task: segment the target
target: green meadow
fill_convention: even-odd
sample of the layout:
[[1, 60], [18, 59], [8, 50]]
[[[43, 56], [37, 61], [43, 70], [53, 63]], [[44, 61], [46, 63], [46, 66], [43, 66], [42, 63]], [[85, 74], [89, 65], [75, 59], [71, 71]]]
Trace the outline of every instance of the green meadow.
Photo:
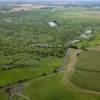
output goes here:
[[75, 66], [76, 69], [74, 74], [73, 75], [71, 79], [72, 83], [73, 83], [77, 86], [78, 86], [83, 89], [98, 91], [99, 93], [100, 89], [100, 83], [99, 85], [100, 81], [100, 60], [99, 62], [100, 58], [100, 50], [99, 52], [97, 48], [97, 51], [95, 50], [84, 51], [81, 53]]

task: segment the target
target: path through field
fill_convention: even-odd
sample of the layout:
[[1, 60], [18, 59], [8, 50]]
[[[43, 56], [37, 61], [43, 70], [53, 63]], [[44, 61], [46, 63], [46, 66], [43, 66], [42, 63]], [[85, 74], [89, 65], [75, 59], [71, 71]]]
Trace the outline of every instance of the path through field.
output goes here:
[[100, 92], [98, 92], [90, 90], [85, 90], [81, 88], [78, 87], [71, 82], [70, 79], [73, 74], [75, 70], [75, 65], [78, 58], [77, 53], [78, 55], [79, 50], [77, 49], [72, 49], [69, 56], [66, 64], [65, 65], [65, 69], [64, 78], [64, 82], [65, 86], [73, 91], [78, 92], [86, 93], [90, 93], [100, 95]]

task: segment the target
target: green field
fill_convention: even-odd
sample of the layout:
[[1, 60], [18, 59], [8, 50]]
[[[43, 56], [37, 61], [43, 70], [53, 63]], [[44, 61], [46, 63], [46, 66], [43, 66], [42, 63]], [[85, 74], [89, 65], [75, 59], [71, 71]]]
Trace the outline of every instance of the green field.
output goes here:
[[80, 55], [77, 62], [75, 66], [76, 68], [75, 73], [73, 75], [71, 80], [72, 82], [73, 83], [77, 86], [83, 89], [98, 91], [100, 91], [100, 83], [99, 85], [100, 81], [100, 51], [83, 51]]
[[83, 51], [81, 55], [80, 55], [76, 65], [76, 68], [85, 69], [89, 70], [100, 71], [100, 60], [99, 62], [100, 58], [100, 51]]
[[25, 95], [32, 99], [32, 100], [36, 99], [37, 100], [67, 100], [65, 99], [72, 100], [85, 100], [83, 99], [88, 100], [99, 100], [100, 98], [100, 96], [87, 93], [82, 93], [73, 91], [69, 89], [70, 88], [65, 85], [67, 84], [64, 84], [64, 80], [63, 79], [64, 73], [60, 72], [62, 73], [59, 73], [55, 75], [46, 77], [47, 78], [43, 78], [38, 80], [39, 79], [32, 81], [30, 82], [32, 83], [26, 83], [25, 85], [24, 94], [22, 95]]
[[51, 58], [53, 57], [49, 58], [51, 57], [47, 58], [46, 58], [37, 63], [37, 65], [33, 67], [31, 66], [32, 67], [29, 66], [21, 68], [17, 67], [19, 68], [10, 69], [9, 71], [9, 69], [5, 70], [0, 70], [0, 76], [2, 76], [4, 77], [1, 77], [0, 82], [0, 86], [4, 86], [10, 84], [14, 84], [20, 80], [29, 79], [34, 78], [40, 76], [42, 76], [44, 72], [45, 73], [50, 73], [54, 71], [55, 69], [60, 67], [61, 65], [62, 67], [63, 58], [58, 58], [60, 59], [56, 58]]
[[0, 90], [0, 99], [3, 100], [7, 100], [8, 99], [7, 96], [9, 95], [6, 94], [4, 90]]

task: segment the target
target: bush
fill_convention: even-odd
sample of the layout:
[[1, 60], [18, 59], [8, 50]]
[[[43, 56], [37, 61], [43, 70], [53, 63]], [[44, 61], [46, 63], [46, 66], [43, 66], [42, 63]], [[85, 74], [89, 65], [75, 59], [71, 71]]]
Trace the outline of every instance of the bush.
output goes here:
[[56, 73], [58, 72], [56, 68], [53, 72]]
[[46, 76], [48, 74], [44, 73], [43, 72], [43, 76]]
[[23, 80], [19, 80], [18, 83], [23, 83], [25, 81]]

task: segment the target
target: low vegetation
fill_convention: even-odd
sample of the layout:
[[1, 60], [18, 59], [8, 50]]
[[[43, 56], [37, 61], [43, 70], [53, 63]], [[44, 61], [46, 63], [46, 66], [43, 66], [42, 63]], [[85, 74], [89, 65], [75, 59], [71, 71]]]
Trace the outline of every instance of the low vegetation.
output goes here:
[[67, 84], [64, 84], [63, 78], [64, 74], [62, 71], [61, 73], [57, 73], [56, 75], [51, 76], [37, 80], [34, 80], [30, 83], [26, 83], [24, 89], [24, 95], [25, 95], [31, 99], [42, 100], [57, 100], [55, 99], [60, 100], [67, 100], [65, 99], [72, 100], [85, 100], [83, 99], [87, 100], [91, 99], [92, 100], [99, 100], [100, 98], [100, 96], [87, 93], [82, 93], [73, 91], [69, 89], [70, 88], [65, 85]]
[[99, 93], [100, 89], [100, 83], [99, 85], [100, 81], [100, 60], [99, 62], [100, 58], [100, 50], [99, 52], [97, 48], [97, 52], [96, 50], [92, 50], [84, 51], [81, 53], [75, 66], [76, 68], [75, 73], [73, 75], [71, 80], [72, 82], [73, 83], [77, 86], [83, 89], [98, 91]]

